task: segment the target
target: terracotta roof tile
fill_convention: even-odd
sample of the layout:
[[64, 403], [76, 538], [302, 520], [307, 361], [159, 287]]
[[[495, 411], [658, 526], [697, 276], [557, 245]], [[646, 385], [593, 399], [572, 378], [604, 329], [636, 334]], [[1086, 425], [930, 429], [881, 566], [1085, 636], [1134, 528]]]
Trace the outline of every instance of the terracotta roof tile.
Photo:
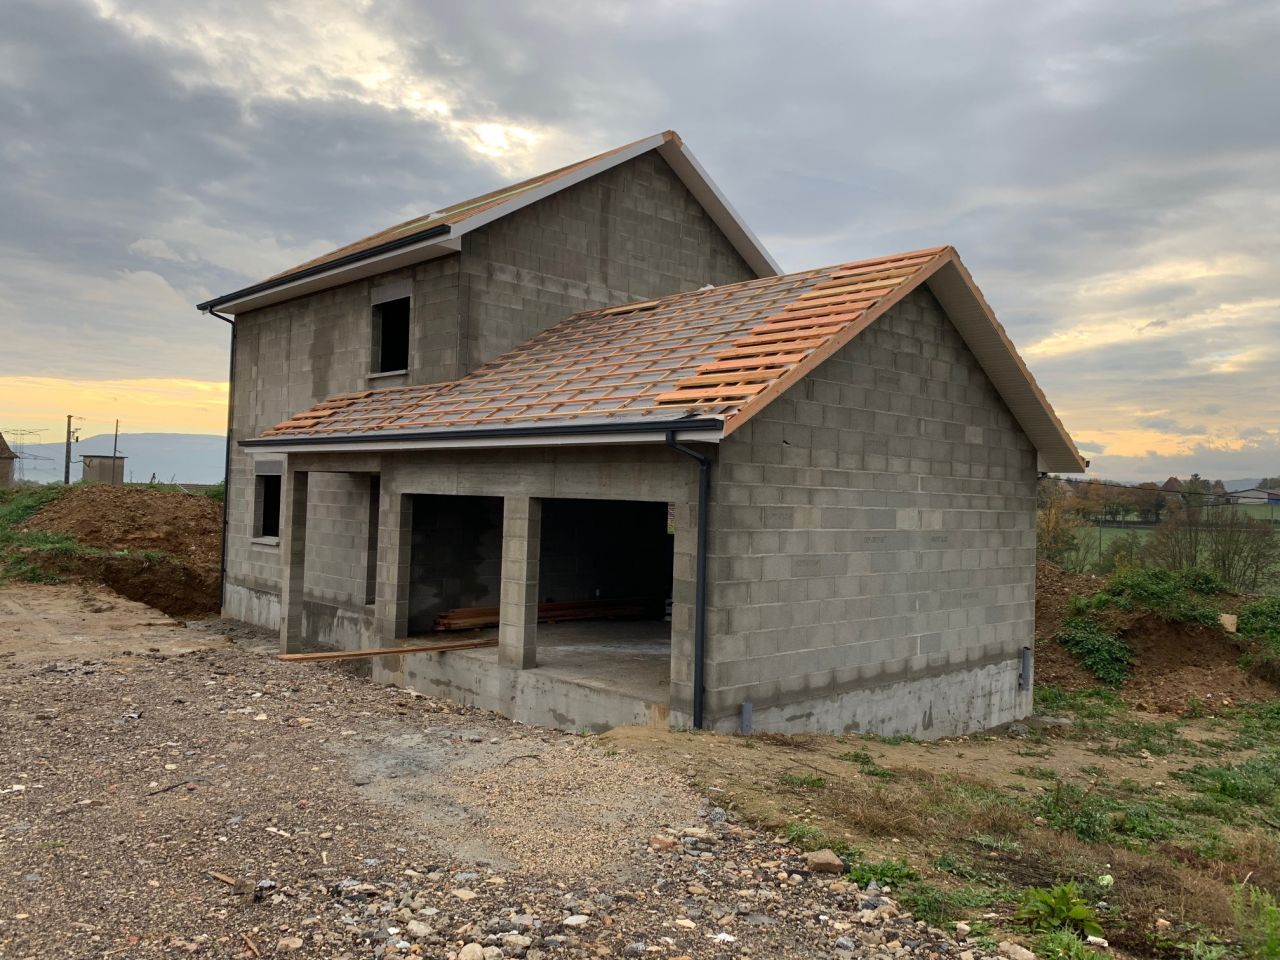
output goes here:
[[357, 392], [332, 397], [265, 432], [271, 438], [330, 437], [594, 422], [661, 425], [690, 416], [723, 418], [728, 430], [835, 351], [937, 267], [951, 248], [933, 249], [724, 286], [574, 315], [457, 382]]

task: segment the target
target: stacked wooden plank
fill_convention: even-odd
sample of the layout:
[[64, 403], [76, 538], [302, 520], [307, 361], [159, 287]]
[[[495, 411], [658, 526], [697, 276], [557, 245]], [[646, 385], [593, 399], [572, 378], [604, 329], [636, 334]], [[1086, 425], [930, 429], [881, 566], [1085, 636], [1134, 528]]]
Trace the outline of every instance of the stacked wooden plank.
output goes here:
[[[643, 599], [544, 602], [538, 605], [538, 621], [548, 623], [581, 620], [641, 618], [654, 615], [656, 606], [655, 601]], [[437, 616], [433, 626], [434, 631], [465, 630], [499, 625], [500, 610], [496, 607], [472, 607], [446, 610]]]

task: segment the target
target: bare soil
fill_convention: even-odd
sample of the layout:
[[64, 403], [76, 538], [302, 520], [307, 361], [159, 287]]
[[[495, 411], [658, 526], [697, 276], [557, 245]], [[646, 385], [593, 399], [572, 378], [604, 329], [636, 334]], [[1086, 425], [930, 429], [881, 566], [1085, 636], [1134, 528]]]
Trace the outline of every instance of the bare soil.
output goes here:
[[218, 566], [220, 562], [222, 506], [209, 498], [175, 491], [134, 486], [77, 485], [45, 507], [25, 525], [26, 529], [63, 533], [83, 544], [108, 550], [126, 550], [132, 552], [156, 550], [199, 567]]
[[[1240, 668], [1245, 649], [1238, 639], [1218, 628], [1166, 621], [1149, 614], [1110, 614], [1108, 619], [1135, 652], [1129, 678], [1117, 691], [1125, 703], [1138, 710], [1169, 714], [1213, 712], [1240, 703], [1268, 701], [1280, 696], [1280, 686]], [[1073, 595], [1091, 596], [1105, 585], [1105, 578], [1072, 574], [1042, 560], [1037, 567], [1036, 631], [1036, 683], [1075, 692], [1097, 688], [1100, 682], [1055, 640]], [[1226, 597], [1221, 605], [1224, 612], [1239, 607], [1239, 598]]]
[[222, 506], [206, 497], [144, 487], [85, 485], [73, 487], [26, 522], [24, 529], [64, 534], [83, 544], [109, 553], [38, 550], [40, 568], [54, 575], [108, 586], [117, 593], [177, 617], [204, 617], [218, 612], [222, 521]]

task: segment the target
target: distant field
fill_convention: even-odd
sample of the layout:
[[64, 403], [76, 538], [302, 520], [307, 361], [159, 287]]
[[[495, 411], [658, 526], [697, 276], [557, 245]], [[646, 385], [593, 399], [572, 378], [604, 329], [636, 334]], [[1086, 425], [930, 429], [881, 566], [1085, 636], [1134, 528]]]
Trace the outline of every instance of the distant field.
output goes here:
[[[1081, 562], [1085, 570], [1092, 569], [1106, 553], [1113, 541], [1128, 534], [1135, 534], [1144, 541], [1151, 535], [1152, 527], [1118, 527], [1102, 526], [1100, 529], [1096, 523], [1077, 530], [1076, 538], [1081, 547]], [[1231, 508], [1259, 519], [1269, 519], [1268, 515], [1269, 507], [1261, 505], [1237, 505]], [[1270, 582], [1262, 587], [1261, 592], [1272, 595], [1280, 595], [1280, 571], [1277, 571]], [[1276, 511], [1279, 520], [1280, 511]]]

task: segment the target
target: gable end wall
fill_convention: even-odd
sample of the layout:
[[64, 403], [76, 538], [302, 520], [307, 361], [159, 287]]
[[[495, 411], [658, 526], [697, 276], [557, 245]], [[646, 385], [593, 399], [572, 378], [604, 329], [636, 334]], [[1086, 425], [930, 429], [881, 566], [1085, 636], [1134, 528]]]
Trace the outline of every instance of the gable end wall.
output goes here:
[[469, 371], [513, 348], [576, 312], [697, 289], [708, 283], [719, 285], [754, 279], [756, 275], [661, 156], [651, 151], [566, 189], [463, 237], [462, 263], [466, 324], [463, 334], [464, 364]]
[[734, 729], [742, 702], [752, 702], [757, 728], [907, 733], [925, 738], [964, 733], [1027, 716], [1031, 694], [1017, 690], [1022, 647], [1033, 644], [1036, 468], [1035, 451], [932, 294], [922, 287], [896, 306], [832, 358], [721, 444], [714, 489], [707, 679], [709, 716], [719, 728]]

